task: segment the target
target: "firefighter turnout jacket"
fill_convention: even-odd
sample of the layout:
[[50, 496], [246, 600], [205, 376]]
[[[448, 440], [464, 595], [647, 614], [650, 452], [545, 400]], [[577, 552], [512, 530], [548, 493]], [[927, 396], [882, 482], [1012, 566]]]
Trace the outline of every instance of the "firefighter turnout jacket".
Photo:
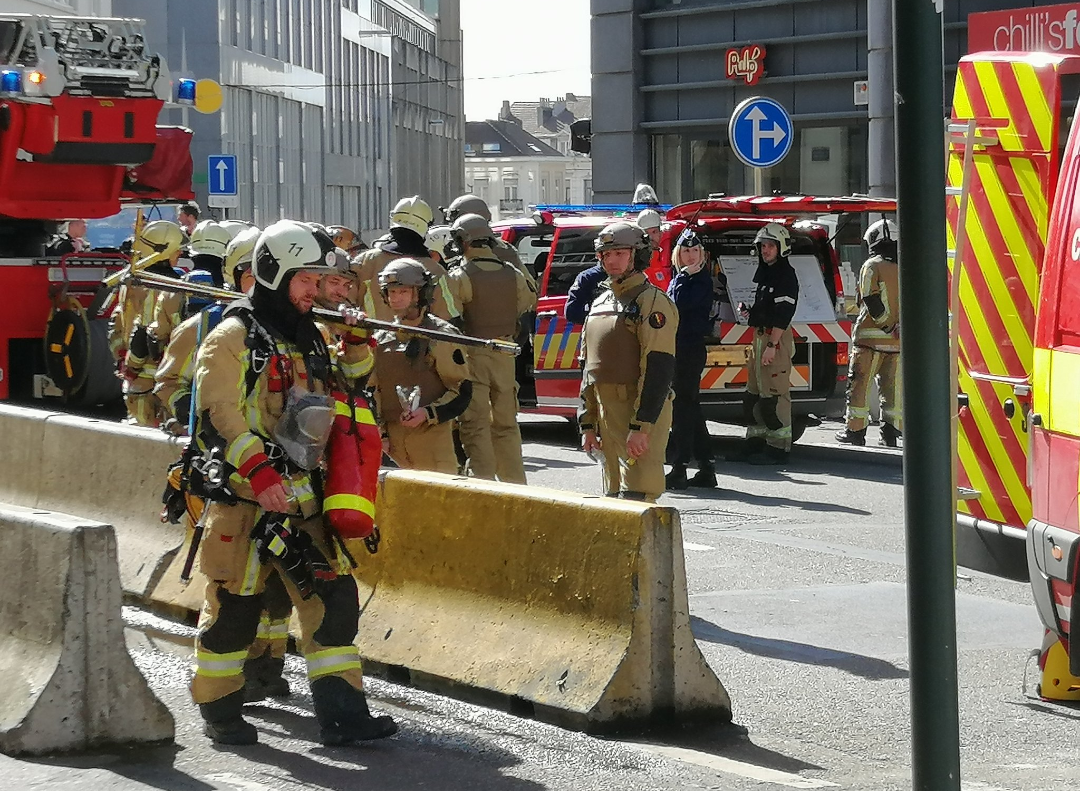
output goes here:
[[749, 326], [766, 329], [788, 329], [795, 314], [799, 295], [799, 284], [796, 272], [786, 257], [780, 257], [772, 265], [760, 264], [754, 276], [756, 287], [754, 303], [749, 310]]
[[[395, 317], [393, 312], [382, 297], [378, 278], [383, 269], [392, 261], [403, 256], [403, 254], [391, 253], [378, 248], [373, 248], [363, 252], [354, 259], [352, 267], [357, 276], [349, 296], [350, 302], [359, 307], [368, 315], [381, 321], [393, 321]], [[409, 256], [418, 261], [432, 274], [435, 285], [434, 297], [429, 312], [438, 318], [446, 320], [456, 318], [459, 314], [450, 296], [446, 269], [427, 255]]]
[[863, 265], [860, 272], [858, 290], [860, 311], [853, 329], [853, 338], [856, 345], [884, 352], [900, 352], [900, 341], [896, 329], [900, 319], [899, 306], [899, 268], [897, 263], [880, 256], [872, 256]]

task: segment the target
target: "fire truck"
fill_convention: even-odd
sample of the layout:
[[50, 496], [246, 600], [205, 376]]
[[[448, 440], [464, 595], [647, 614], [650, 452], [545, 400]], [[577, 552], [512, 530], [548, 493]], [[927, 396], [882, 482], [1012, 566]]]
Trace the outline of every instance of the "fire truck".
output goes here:
[[1030, 581], [1037, 609], [1048, 633], [1039, 658], [1043, 672], [1040, 694], [1050, 700], [1080, 700], [1080, 598], [1076, 594], [1080, 558], [1080, 268], [1080, 134], [1063, 107], [1080, 93], [1080, 58], [1042, 53], [977, 53], [960, 60], [948, 138], [947, 211], [953, 318], [960, 404], [957, 422], [957, 560], [962, 564]]
[[56, 257], [45, 256], [46, 245], [63, 220], [105, 218], [119, 213], [122, 204], [191, 199], [190, 131], [181, 128], [156, 126], [160, 111], [168, 100], [194, 101], [194, 80], [179, 80], [174, 84], [164, 59], [146, 52], [142, 20], [0, 14], [0, 291], [5, 301], [0, 313], [0, 399], [24, 400], [54, 394], [71, 401], [100, 403], [120, 395], [106, 339], [106, 318], [98, 310], [87, 312], [103, 277], [127, 262], [120, 254], [79, 253]]
[[[654, 254], [646, 274], [656, 286], [666, 291], [671, 278], [671, 248], [686, 225], [692, 225], [707, 249], [717, 287], [715, 334], [708, 341], [707, 364], [701, 380], [702, 407], [708, 419], [730, 423], [742, 422], [742, 397], [747, 385], [746, 361], [753, 330], [737, 320], [737, 303], [753, 301], [752, 275], [758, 263], [753, 252], [753, 237], [767, 222], [780, 222], [790, 229], [793, 242], [792, 262], [800, 276], [800, 305], [793, 327], [798, 341], [791, 376], [795, 440], [819, 417], [843, 411], [848, 366], [851, 323], [847, 314], [833, 225], [824, 223], [823, 215], [840, 215], [844, 224], [866, 213], [895, 213], [895, 200], [854, 196], [833, 198], [804, 196], [726, 197], [717, 195], [665, 209], [661, 251]], [[633, 221], [645, 205], [622, 206], [540, 206], [533, 218], [495, 222], [494, 229], [518, 250], [523, 261], [536, 275], [540, 291], [533, 341], [532, 366], [521, 385], [522, 409], [572, 418], [576, 411], [581, 374], [578, 357], [582, 326], [566, 321], [565, 304], [569, 289], [579, 272], [596, 264], [593, 242], [604, 226], [619, 219]]]

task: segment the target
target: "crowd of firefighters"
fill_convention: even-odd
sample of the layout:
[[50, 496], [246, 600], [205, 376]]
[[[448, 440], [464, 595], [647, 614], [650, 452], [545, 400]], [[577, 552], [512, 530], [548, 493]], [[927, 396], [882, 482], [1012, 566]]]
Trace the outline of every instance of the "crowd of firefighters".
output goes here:
[[[176, 223], [162, 220], [141, 224], [133, 240], [128, 276], [119, 291], [109, 330], [131, 421], [189, 438], [182, 458], [169, 472], [165, 513], [189, 525], [189, 567], [197, 555], [207, 586], [199, 627], [192, 693], [212, 740], [233, 744], [254, 743], [257, 730], [241, 716], [244, 702], [290, 693], [283, 671], [289, 619], [295, 607], [322, 742], [335, 746], [390, 736], [397, 728], [389, 717], [372, 715], [367, 706], [355, 638], [359, 612], [352, 538], [377, 549], [374, 505], [378, 471], [384, 455], [400, 466], [525, 484], [513, 349], [523, 318], [536, 307], [537, 285], [512, 248], [493, 232], [485, 202], [465, 194], [444, 209], [445, 225], [434, 225], [432, 208], [419, 197], [404, 198], [392, 209], [389, 232], [369, 248], [350, 228], [282, 220], [262, 229], [236, 221], [198, 220], [196, 206], [183, 206]], [[614, 222], [601, 230], [594, 245], [599, 264], [579, 277], [566, 310], [582, 311], [581, 448], [602, 463], [605, 495], [654, 502], [666, 488], [686, 488], [685, 466], [696, 458], [700, 468], [693, 485], [716, 486], [707, 434], [696, 395], [704, 359], [704, 331], [685, 298], [707, 257], [693, 232], [682, 233], [672, 250], [677, 275], [668, 294], [653, 286], [644, 273], [658, 249], [659, 216], [644, 211], [636, 222]], [[743, 458], [759, 464], [783, 461], [791, 447], [790, 370], [798, 289], [787, 228], [770, 222], [754, 240], [759, 262], [755, 302], [739, 309], [756, 332], [749, 359], [748, 432]], [[676, 415], [671, 474], [664, 474], [674, 407]], [[873, 357], [868, 370], [885, 370]], [[192, 268], [177, 268], [182, 255]]]

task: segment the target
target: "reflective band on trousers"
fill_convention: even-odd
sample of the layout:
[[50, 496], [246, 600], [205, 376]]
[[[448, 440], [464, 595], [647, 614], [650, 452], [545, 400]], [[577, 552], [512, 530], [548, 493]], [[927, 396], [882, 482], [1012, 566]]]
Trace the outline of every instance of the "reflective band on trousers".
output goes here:
[[[376, 424], [373, 414], [370, 409], [360, 407], [355, 410], [355, 422], [359, 424], [372, 425]], [[335, 414], [353, 418], [353, 410], [347, 402], [335, 401]]]
[[375, 511], [375, 504], [369, 500], [358, 495], [352, 494], [344, 493], [329, 496], [324, 499], [323, 506], [324, 512], [332, 510], [352, 510], [359, 511], [374, 519]]
[[355, 645], [328, 648], [313, 652], [305, 657], [306, 658], [309, 680], [314, 680], [328, 675], [337, 674], [351, 669], [362, 670], [359, 652]]
[[288, 638], [289, 618], [277, 620], [271, 620], [264, 614], [261, 619], [257, 630], [257, 637], [266, 640], [282, 640]]
[[196, 674], [208, 678], [224, 678], [242, 675], [244, 665], [248, 655], [247, 650], [221, 654], [200, 650], [196, 656]]

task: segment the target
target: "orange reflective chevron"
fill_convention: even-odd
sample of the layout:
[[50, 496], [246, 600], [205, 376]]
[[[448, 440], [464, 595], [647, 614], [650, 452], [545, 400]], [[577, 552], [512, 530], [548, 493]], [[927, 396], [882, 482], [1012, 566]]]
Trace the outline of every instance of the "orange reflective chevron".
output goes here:
[[[1031, 495], [1027, 480], [1028, 440], [1019, 409], [1011, 420], [1002, 407], [1007, 399], [1017, 400], [1012, 383], [1030, 381], [1033, 369], [1033, 342], [1040, 273], [1045, 249], [1050, 205], [1058, 174], [1058, 130], [1061, 95], [1059, 68], [1062, 60], [1049, 56], [982, 53], [961, 59], [958, 69], [951, 122], [961, 125], [973, 120], [984, 142], [974, 143], [966, 215], [960, 217], [960, 194], [964, 179], [965, 141], [952, 135], [947, 165], [947, 184], [953, 189], [947, 200], [949, 246], [954, 248], [961, 223], [963, 227], [962, 273], [958, 283], [951, 277], [950, 288], [958, 289], [960, 308], [955, 327], [959, 340], [959, 385], [970, 401], [958, 420], [958, 484], [981, 492], [977, 500], [960, 501], [959, 510], [981, 519], [1023, 528], [1031, 517]], [[950, 276], [956, 271], [950, 260]]]

